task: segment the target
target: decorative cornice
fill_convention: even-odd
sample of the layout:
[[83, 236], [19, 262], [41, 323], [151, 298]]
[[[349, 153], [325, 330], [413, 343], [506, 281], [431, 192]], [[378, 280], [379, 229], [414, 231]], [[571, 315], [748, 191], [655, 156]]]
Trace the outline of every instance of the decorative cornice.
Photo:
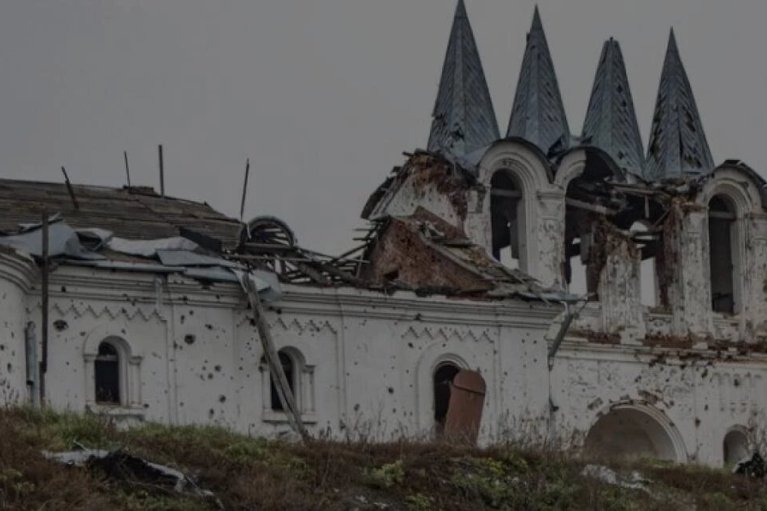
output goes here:
[[430, 340], [435, 340], [440, 339], [446, 341], [455, 338], [462, 342], [467, 341], [473, 341], [477, 342], [484, 341], [491, 343], [495, 341], [491, 338], [487, 329], [481, 329], [441, 327], [415, 326], [409, 326], [400, 337], [403, 339], [417, 339], [427, 338]]
[[[121, 318], [129, 320], [140, 318], [147, 323], [153, 319], [160, 321], [164, 321], [164, 319], [158, 311], [153, 309], [149, 310], [139, 307], [125, 307], [124, 304], [106, 304], [100, 303], [96, 306], [82, 302], [78, 303], [72, 301], [67, 304], [63, 304], [60, 302], [52, 302], [52, 309], [62, 316], [67, 317], [73, 315], [78, 318], [88, 315], [95, 319], [100, 319], [106, 317], [113, 321]], [[41, 306], [36, 303], [36, 307]]]

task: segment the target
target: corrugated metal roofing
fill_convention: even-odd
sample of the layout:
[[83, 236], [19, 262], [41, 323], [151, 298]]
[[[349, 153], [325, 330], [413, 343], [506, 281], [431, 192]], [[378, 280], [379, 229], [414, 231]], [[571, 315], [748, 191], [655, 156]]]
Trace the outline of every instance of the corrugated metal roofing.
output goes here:
[[641, 176], [644, 165], [644, 153], [632, 96], [619, 43], [611, 38], [604, 44], [596, 74], [582, 133], [582, 143], [595, 146], [607, 152], [622, 169]]
[[698, 110], [688, 78], [679, 54], [673, 30], [670, 36], [659, 88], [653, 120], [648, 149], [645, 171], [645, 178], [656, 180], [708, 173], [714, 168], [714, 162], [706, 138]]
[[532, 142], [548, 155], [552, 149], [566, 150], [570, 143], [570, 132], [556, 75], [537, 6], [536, 7], [530, 32], [527, 37], [527, 43], [518, 82], [506, 137], [520, 137]]
[[17, 232], [19, 224], [39, 222], [44, 211], [50, 214], [60, 213], [68, 225], [74, 228], [98, 228], [110, 231], [116, 236], [131, 239], [152, 239], [178, 236], [182, 228], [220, 240], [224, 248], [235, 248], [239, 241], [240, 223], [216, 211], [206, 204], [185, 200], [159, 196], [148, 188], [115, 188], [81, 185], [72, 185], [80, 208], [75, 209], [65, 184], [0, 179], [0, 231], [8, 233]]
[[488, 145], [500, 138], [496, 117], [472, 29], [468, 18], [463, 0], [459, 0], [456, 10], [442, 73], [438, 94], [433, 113], [433, 119], [428, 146], [429, 151], [461, 157]]

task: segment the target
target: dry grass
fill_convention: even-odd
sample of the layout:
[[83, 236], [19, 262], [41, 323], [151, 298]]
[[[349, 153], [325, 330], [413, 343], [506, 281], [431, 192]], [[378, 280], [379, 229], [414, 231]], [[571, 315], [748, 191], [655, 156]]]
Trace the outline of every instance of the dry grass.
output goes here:
[[503, 447], [481, 450], [446, 444], [404, 442], [388, 444], [315, 442], [309, 446], [256, 439], [209, 427], [169, 427], [149, 425], [122, 432], [98, 417], [40, 412], [22, 408], [0, 410], [0, 509], [39, 510], [75, 509], [158, 510], [192, 510], [217, 509], [213, 503], [174, 495], [165, 489], [110, 479], [84, 469], [64, 467], [44, 459], [41, 449], [66, 450], [76, 441], [93, 448], [120, 448], [155, 462], [173, 465], [194, 476], [202, 486], [215, 492], [227, 510], [379, 509], [425, 511], [432, 510], [681, 510], [767, 510], [767, 493], [763, 483], [733, 476], [718, 470], [647, 463], [637, 465], [613, 464], [615, 470], [624, 474], [637, 469], [649, 481], [647, 491], [626, 489], [580, 475], [585, 463], [560, 454]]

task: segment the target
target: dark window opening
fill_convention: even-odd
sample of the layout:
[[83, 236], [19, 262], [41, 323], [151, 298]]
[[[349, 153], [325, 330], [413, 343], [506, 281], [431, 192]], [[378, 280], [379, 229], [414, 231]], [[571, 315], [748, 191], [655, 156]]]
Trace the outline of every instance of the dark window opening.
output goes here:
[[447, 417], [450, 400], [451, 387], [453, 380], [460, 370], [455, 364], [447, 363], [439, 366], [435, 372], [433, 380], [434, 388], [434, 416], [437, 427], [440, 433], [444, 430], [445, 422]]
[[639, 275], [640, 295], [640, 300], [641, 304], [651, 308], [655, 308], [659, 305], [658, 294], [658, 272], [656, 255], [658, 251], [659, 241], [649, 231], [648, 226], [638, 220], [632, 225], [630, 230], [634, 241], [638, 246], [640, 250], [640, 271]]
[[121, 404], [120, 389], [120, 378], [119, 357], [117, 349], [111, 344], [107, 342], [103, 342], [99, 345], [98, 354], [95, 360], [95, 397], [97, 403], [110, 404]]
[[[293, 360], [287, 353], [280, 351], [278, 354], [280, 363], [287, 379], [289, 388], [295, 399], [297, 399], [295, 392], [295, 368]], [[284, 411], [284, 408], [277, 391], [277, 386], [274, 379], [274, 376], [270, 374], [271, 409], [274, 411]]]
[[506, 266], [514, 269], [523, 268], [523, 259], [522, 254], [524, 247], [524, 224], [523, 219], [524, 215], [522, 195], [513, 178], [507, 171], [502, 170], [495, 173], [491, 180], [491, 211], [492, 253], [494, 258]]
[[708, 220], [709, 236], [710, 273], [711, 291], [711, 301], [712, 311], [731, 314], [735, 312], [735, 304], [733, 232], [736, 218], [734, 207], [730, 201], [717, 195], [709, 202], [709, 216]]

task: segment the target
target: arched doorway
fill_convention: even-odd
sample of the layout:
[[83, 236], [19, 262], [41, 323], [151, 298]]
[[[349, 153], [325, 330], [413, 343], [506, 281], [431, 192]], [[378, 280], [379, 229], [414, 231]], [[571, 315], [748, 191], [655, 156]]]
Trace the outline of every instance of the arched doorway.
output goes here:
[[460, 368], [455, 364], [451, 362], [444, 362], [438, 366], [434, 372], [433, 379], [434, 413], [434, 417], [437, 433], [441, 434], [444, 430], [449, 407], [451, 390], [451, 385], [456, 375], [460, 372]]
[[589, 431], [584, 445], [586, 453], [593, 456], [614, 459], [632, 459], [647, 458], [681, 462], [686, 461], [686, 455], [681, 436], [676, 429], [660, 411], [644, 405], [625, 405], [615, 407], [599, 418]]

